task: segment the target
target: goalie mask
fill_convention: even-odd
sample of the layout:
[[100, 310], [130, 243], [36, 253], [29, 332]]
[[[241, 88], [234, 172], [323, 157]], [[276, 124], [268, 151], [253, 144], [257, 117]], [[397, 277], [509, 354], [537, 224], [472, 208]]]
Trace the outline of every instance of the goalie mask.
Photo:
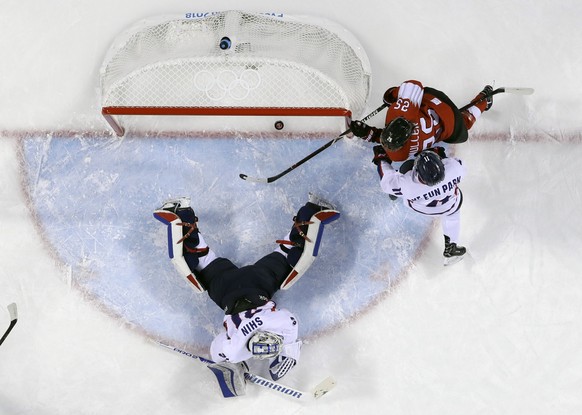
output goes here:
[[283, 337], [275, 333], [264, 331], [256, 331], [249, 340], [247, 347], [254, 358], [265, 359], [277, 357], [281, 352], [283, 348]]

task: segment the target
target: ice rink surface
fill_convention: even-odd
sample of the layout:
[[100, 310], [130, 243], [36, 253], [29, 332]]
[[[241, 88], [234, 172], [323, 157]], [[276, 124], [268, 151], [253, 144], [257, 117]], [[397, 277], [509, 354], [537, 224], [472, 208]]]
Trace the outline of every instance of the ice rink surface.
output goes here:
[[[582, 32], [577, 27], [582, 5], [574, 1], [532, 4], [524, 1], [473, 3], [470, 7], [450, 1], [403, 3], [370, 2], [365, 12], [350, 2], [297, 2], [282, 9], [271, 3], [254, 0], [245, 9], [321, 16], [344, 25], [360, 40], [371, 60], [373, 87], [368, 109], [376, 109], [386, 88], [412, 78], [444, 91], [462, 106], [486, 85], [535, 87], [533, 96], [497, 95], [494, 106], [471, 130], [469, 142], [454, 148], [470, 172], [463, 184], [462, 240], [471, 255], [453, 267], [441, 267], [442, 237], [438, 225], [413, 216], [380, 194], [368, 144], [344, 139], [285, 178], [268, 185], [241, 182], [236, 173], [274, 174], [334, 137], [293, 140], [185, 140], [111, 137], [100, 115], [97, 74], [104, 54], [115, 35], [138, 19], [156, 15], [241, 8], [237, 2], [197, 2], [195, 10], [181, 2], [152, 3], [107, 1], [93, 4], [64, 1], [58, 4], [5, 2], [0, 5], [0, 22], [5, 34], [0, 40], [4, 57], [0, 64], [0, 207], [0, 307], [17, 302], [20, 321], [0, 349], [0, 414], [213, 414], [218, 412], [300, 414], [374, 413], [409, 414], [574, 414], [582, 412], [582, 282], [578, 254], [582, 236], [580, 174], [582, 104], [576, 95], [582, 88], [578, 72], [582, 59]], [[339, 382], [337, 388], [317, 402], [300, 403], [274, 392], [249, 385], [246, 397], [222, 399], [211, 373], [199, 364], [148, 342], [154, 334], [200, 352], [220, 327], [221, 313], [206, 298], [196, 297], [173, 273], [164, 253], [163, 228], [151, 218], [151, 210], [168, 196], [189, 192], [213, 248], [241, 262], [254, 261], [287, 232], [293, 214], [311, 189], [337, 202], [343, 217], [325, 230], [322, 255], [301, 282], [280, 296], [281, 303], [299, 314], [304, 344], [300, 365], [281, 382], [305, 391], [330, 374]], [[371, 124], [382, 125], [383, 113]], [[7, 310], [0, 323], [8, 325]]]

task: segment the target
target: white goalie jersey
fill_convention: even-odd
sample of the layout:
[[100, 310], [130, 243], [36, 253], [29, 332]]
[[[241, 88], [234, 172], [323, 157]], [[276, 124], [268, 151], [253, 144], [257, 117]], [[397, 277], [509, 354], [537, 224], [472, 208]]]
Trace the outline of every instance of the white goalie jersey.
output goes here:
[[298, 333], [298, 324], [294, 315], [286, 309], [277, 309], [274, 301], [269, 301], [263, 306], [232, 315], [225, 315], [223, 323], [226, 331], [217, 336], [213, 341], [210, 348], [211, 358], [216, 362], [228, 361], [234, 363], [244, 361], [253, 357], [247, 346], [250, 338], [256, 331], [266, 331], [278, 334], [283, 337], [283, 349], [281, 354], [298, 360], [300, 352], [301, 341], [297, 341]]
[[445, 168], [445, 177], [441, 182], [433, 186], [428, 186], [418, 181], [412, 169], [403, 174], [395, 170], [388, 162], [381, 161], [381, 188], [385, 192], [402, 198], [405, 205], [419, 213], [427, 215], [446, 215], [454, 213], [458, 208], [462, 201], [462, 194], [458, 186], [460, 181], [465, 174], [465, 169], [460, 160], [453, 158], [444, 158], [442, 161]]

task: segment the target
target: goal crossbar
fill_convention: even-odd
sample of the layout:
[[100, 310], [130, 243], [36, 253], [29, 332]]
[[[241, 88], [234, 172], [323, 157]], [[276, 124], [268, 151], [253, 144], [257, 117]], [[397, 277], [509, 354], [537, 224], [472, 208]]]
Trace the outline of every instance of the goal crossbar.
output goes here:
[[201, 107], [153, 107], [137, 106], [133, 107], [119, 106], [102, 107], [102, 115], [118, 137], [124, 136], [125, 131], [124, 127], [116, 120], [115, 115], [160, 116], [168, 116], [172, 115], [181, 116], [279, 116], [342, 117], [346, 119], [346, 125], [351, 121], [352, 115], [350, 110], [343, 108], [309, 107]]

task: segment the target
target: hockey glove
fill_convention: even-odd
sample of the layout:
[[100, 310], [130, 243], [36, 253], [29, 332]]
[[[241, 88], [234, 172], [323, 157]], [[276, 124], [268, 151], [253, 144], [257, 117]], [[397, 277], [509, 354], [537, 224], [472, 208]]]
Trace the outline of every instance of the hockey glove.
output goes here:
[[248, 371], [248, 365], [244, 361], [239, 363], [223, 362], [211, 363], [206, 366], [213, 372], [216, 377], [222, 393], [225, 398], [245, 395], [246, 391], [246, 383], [244, 374]]
[[373, 128], [359, 120], [355, 120], [350, 123], [350, 128], [353, 134], [358, 137], [361, 138], [366, 138], [370, 135], [372, 131], [372, 129]]
[[293, 368], [297, 363], [296, 359], [284, 355], [280, 355], [272, 361], [269, 367], [269, 371], [272, 379], [276, 381], [280, 379], [287, 374], [289, 370]]
[[383, 99], [384, 103], [390, 105], [397, 101], [397, 95], [396, 91], [397, 87], [390, 87], [384, 94]]
[[482, 91], [470, 102], [479, 108], [483, 112], [488, 111], [492, 107], [493, 103], [493, 87], [490, 85], [486, 85]]
[[442, 147], [436, 146], [438, 147], [432, 147], [428, 149], [427, 150], [435, 152], [441, 159], [443, 159], [447, 157], [446, 153], [444, 148]]
[[372, 162], [376, 165], [378, 166], [382, 160], [390, 164], [392, 163], [392, 161], [387, 154], [384, 148], [380, 145], [377, 145], [373, 147], [374, 155]]

